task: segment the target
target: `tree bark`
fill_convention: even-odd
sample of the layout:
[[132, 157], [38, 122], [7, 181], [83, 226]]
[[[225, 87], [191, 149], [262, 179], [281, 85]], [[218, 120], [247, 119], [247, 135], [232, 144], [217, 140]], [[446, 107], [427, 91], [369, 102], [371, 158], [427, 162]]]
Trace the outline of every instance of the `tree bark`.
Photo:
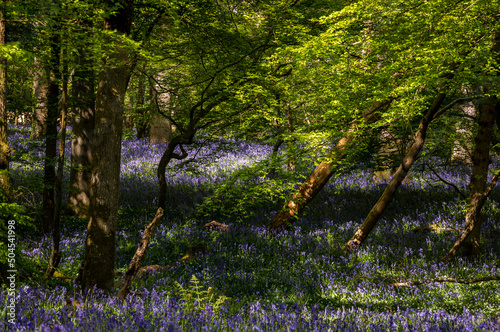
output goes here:
[[149, 125], [147, 110], [145, 107], [145, 75], [141, 74], [138, 78], [137, 95], [136, 109], [135, 112], [139, 115], [138, 119], [135, 123], [137, 130], [137, 138], [142, 139], [148, 137]]
[[[12, 195], [11, 178], [9, 170], [10, 154], [11, 154], [8, 139], [8, 129], [7, 110], [6, 106], [7, 102], [7, 57], [0, 57], [0, 203], [10, 203], [12, 200]], [[6, 0], [1, 0], [0, 5], [0, 46], [5, 46], [6, 38]], [[5, 262], [0, 262], [0, 285], [7, 284], [7, 270], [9, 270], [8, 266]], [[7, 234], [1, 233], [0, 236], [0, 242], [7, 244]], [[8, 217], [2, 220], [0, 222], [4, 223], [5, 229], [7, 228]]]
[[[8, 140], [7, 115], [7, 66], [7, 57], [0, 57], [0, 188], [1, 194], [0, 199], [0, 203], [9, 203], [12, 199], [11, 179], [9, 170], [10, 154], [10, 149]], [[4, 46], [6, 41], [6, 0], [0, 1], [0, 46]]]
[[45, 125], [45, 149], [44, 172], [44, 182], [42, 208], [42, 223], [41, 227], [43, 234], [53, 230], [55, 206], [54, 190], [56, 179], [55, 163], [57, 151], [57, 121], [59, 110], [59, 83], [61, 76], [59, 67], [60, 61], [60, 39], [55, 32], [50, 39], [50, 56], [45, 65], [48, 74], [47, 81], [48, 85], [46, 106], [47, 104], [47, 111]]
[[94, 129], [95, 113], [95, 75], [92, 69], [93, 63], [87, 50], [82, 47], [79, 54], [77, 67], [73, 76], [72, 90], [73, 108], [75, 116], [73, 122], [71, 149], [70, 191], [68, 208], [81, 217], [86, 219], [89, 215], [91, 174], [92, 154], [92, 137]]
[[415, 135], [414, 141], [408, 152], [400, 165], [394, 174], [391, 180], [377, 202], [371, 210], [363, 223], [346, 245], [344, 249], [349, 250], [360, 245], [364, 242], [386, 208], [392, 200], [398, 188], [402, 183], [416, 158], [420, 152], [424, 144], [428, 127], [438, 110], [446, 95], [441, 92], [435, 99], [433, 103], [423, 118]]
[[61, 260], [62, 254], [60, 250], [60, 240], [61, 236], [60, 231], [60, 220], [62, 196], [62, 183], [64, 167], [64, 158], [66, 138], [66, 123], [67, 107], [68, 85], [67, 73], [68, 69], [67, 66], [66, 51], [62, 61], [64, 61], [63, 68], [63, 74], [64, 72], [62, 87], [61, 128], [59, 151], [59, 154], [57, 164], [57, 173], [55, 187], [55, 198], [54, 217], [52, 235], [52, 250], [46, 274], [50, 278], [58, 267]]
[[142, 261], [145, 256], [146, 250], [155, 230], [160, 223], [164, 212], [162, 208], [158, 208], [155, 216], [152, 222], [146, 227], [145, 231], [134, 256], [124, 277], [124, 282], [122, 287], [117, 295], [118, 299], [125, 299], [129, 292], [133, 280], [139, 270], [141, 266]]
[[[98, 78], [99, 84], [96, 95], [95, 116], [95, 125], [92, 148], [92, 172], [90, 198], [90, 212], [85, 249], [85, 256], [82, 272], [82, 285], [85, 292], [95, 287], [111, 293], [114, 285], [115, 251], [120, 173], [122, 125], [124, 98], [132, 67], [128, 50], [123, 45], [116, 41], [109, 40], [103, 43], [103, 47], [109, 47]], [[130, 34], [133, 1], [120, 1], [121, 5], [117, 10], [113, 0], [109, 0], [105, 2], [108, 9], [115, 8], [113, 14], [105, 19], [105, 29], [126, 35]]]
[[[275, 216], [266, 226], [268, 230], [277, 231], [281, 229], [286, 229], [297, 219], [301, 216], [304, 210], [314, 198], [328, 182], [331, 177], [338, 169], [339, 165], [339, 161], [343, 159], [347, 154], [347, 148], [356, 136], [358, 122], [354, 122], [350, 127], [345, 137], [343, 137], [314, 171], [291, 198], [281, 211], [276, 214]], [[378, 118], [377, 114], [385, 110], [390, 106], [390, 102], [385, 102], [374, 107], [363, 115], [363, 121], [368, 123], [376, 121]]]
[[269, 171], [269, 177], [273, 179], [276, 175], [277, 163], [277, 158], [280, 146], [284, 143], [284, 139], [279, 138], [275, 141], [271, 154], [271, 163]]
[[[464, 249], [466, 255], [474, 259], [478, 257], [480, 250], [480, 241], [481, 211], [488, 196], [496, 184], [500, 177], [500, 171], [499, 169], [486, 189], [488, 169], [491, 162], [489, 155], [491, 141], [493, 134], [495, 123], [500, 127], [500, 104], [496, 96], [489, 96], [479, 101], [477, 106], [480, 114], [478, 120], [478, 131], [475, 138], [475, 144], [472, 159], [473, 167], [469, 190], [468, 205], [465, 218], [465, 229], [463, 233], [456, 241], [448, 253], [440, 261], [447, 262], [454, 258], [460, 248]], [[500, 58], [500, 32], [496, 31], [490, 51], [497, 62]], [[490, 87], [485, 85], [484, 90], [488, 91]], [[499, 76], [498, 71], [494, 75]]]
[[460, 248], [464, 248], [464, 254], [474, 259], [477, 258], [480, 252], [480, 233], [482, 210], [488, 196], [498, 180], [500, 172], [496, 174], [488, 188], [486, 188], [488, 171], [491, 160], [489, 154], [491, 141], [493, 134], [497, 114], [498, 101], [496, 97], [486, 97], [478, 103], [478, 109], [479, 115], [478, 124], [479, 128], [475, 138], [475, 144], [472, 158], [473, 168], [469, 188], [468, 204], [465, 219], [465, 230], [455, 243], [446, 256], [442, 258], [442, 262], [448, 262], [455, 256]]
[[33, 85], [33, 93], [36, 101], [35, 106], [32, 127], [31, 138], [40, 138], [45, 136], [46, 130], [47, 104], [48, 85], [47, 82], [47, 74], [45, 70], [41, 64], [39, 58], [35, 57], [34, 60]]
[[[188, 155], [183, 148], [181, 144], [189, 144], [190, 142], [185, 140], [180, 136], [175, 136], [168, 145], [159, 163], [157, 171], [157, 176], [159, 184], [159, 194], [158, 207], [166, 210], [167, 188], [166, 177], [165, 175], [166, 169], [169, 163], [172, 159], [180, 160], [186, 158]], [[177, 146], [180, 146], [182, 154], [180, 156], [174, 152]]]

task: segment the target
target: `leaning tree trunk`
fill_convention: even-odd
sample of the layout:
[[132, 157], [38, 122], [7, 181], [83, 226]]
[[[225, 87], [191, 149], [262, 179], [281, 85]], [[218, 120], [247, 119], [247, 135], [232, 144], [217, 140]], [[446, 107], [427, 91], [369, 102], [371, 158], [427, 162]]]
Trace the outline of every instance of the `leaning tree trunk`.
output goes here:
[[[354, 122], [349, 129], [346, 136], [341, 139], [309, 177], [307, 181], [303, 183], [297, 191], [283, 208], [266, 226], [269, 230], [276, 231], [282, 229], [286, 229], [297, 219], [301, 216], [304, 210], [328, 182], [331, 177], [339, 167], [339, 161], [343, 159], [347, 154], [347, 147], [353, 141], [356, 136], [358, 122]], [[386, 102], [375, 107], [364, 114], [364, 122], [375, 122], [378, 118], [377, 114], [390, 106], [390, 102]]]
[[124, 282], [122, 287], [117, 295], [118, 298], [123, 300], [127, 296], [130, 291], [131, 286], [132, 282], [135, 277], [141, 266], [142, 261], [145, 256], [148, 245], [152, 237], [155, 230], [161, 222], [161, 218], [163, 217], [164, 211], [162, 208], [158, 208], [155, 216], [152, 222], [147, 226], [134, 256], [124, 277]]
[[420, 152], [424, 144], [428, 127], [439, 108], [445, 97], [445, 94], [440, 93], [436, 98], [421, 122], [415, 135], [414, 142], [390, 181], [386, 188], [377, 202], [371, 210], [363, 223], [353, 236], [348, 242], [345, 248], [348, 250], [360, 245], [363, 243], [375, 225], [386, 208], [392, 200], [398, 188], [402, 183], [416, 158]]
[[[95, 128], [93, 136], [92, 153], [92, 170], [90, 204], [90, 215], [85, 246], [85, 255], [81, 277], [83, 289], [87, 291], [95, 287], [111, 293], [114, 286], [115, 252], [120, 174], [122, 125], [124, 98], [130, 76], [131, 68], [129, 52], [121, 42], [110, 39], [103, 43], [103, 47], [112, 45], [112, 49], [106, 49], [107, 57], [99, 74], [99, 84], [96, 96], [95, 115]], [[110, 16], [105, 19], [105, 28], [110, 31], [115, 31], [119, 34], [126, 35], [130, 33], [133, 5], [133, 1], [122, 1], [121, 6]], [[106, 0], [106, 6], [111, 9], [115, 6], [113, 0]]]
[[474, 259], [478, 257], [480, 250], [480, 233], [482, 209], [489, 194], [498, 180], [500, 172], [496, 174], [488, 188], [486, 188], [488, 171], [491, 160], [489, 155], [492, 136], [493, 136], [494, 126], [497, 115], [498, 100], [494, 97], [486, 97], [478, 103], [479, 118], [478, 123], [479, 128], [475, 138], [475, 144], [472, 159], [473, 167], [469, 190], [468, 204], [465, 219], [465, 231], [457, 240], [446, 256], [441, 260], [447, 262], [453, 258], [461, 247], [464, 249], [464, 254]]

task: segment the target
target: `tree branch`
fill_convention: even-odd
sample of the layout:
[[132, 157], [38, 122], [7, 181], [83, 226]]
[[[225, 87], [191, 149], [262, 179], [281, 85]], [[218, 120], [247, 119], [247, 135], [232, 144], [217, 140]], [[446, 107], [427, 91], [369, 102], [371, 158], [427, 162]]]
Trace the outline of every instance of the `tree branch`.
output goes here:
[[483, 193], [482, 195], [487, 196], [490, 194], [493, 189], [500, 178], [500, 169], [499, 169], [494, 176], [491, 181], [489, 185]]
[[452, 183], [449, 182], [445, 180], [441, 177], [439, 175], [429, 164], [426, 164], [427, 166], [439, 179], [440, 180], [446, 184], [454, 188], [460, 195], [463, 199], [466, 199], [468, 197], [463, 193], [462, 193], [458, 187]]
[[182, 144], [179, 144], [179, 147], [182, 153], [183, 154], [180, 154], [172, 153], [172, 158], [177, 160], [181, 160], [185, 159], [188, 155], [188, 154], [184, 149]]
[[426, 283], [439, 282], [451, 282], [455, 283], [468, 284], [486, 281], [491, 281], [500, 280], [500, 275], [495, 275], [497, 276], [479, 277], [481, 278], [469, 279], [470, 280], [444, 277], [442, 278], [437, 278], [422, 280], [413, 281], [400, 283], [398, 282], [390, 284], [395, 287], [409, 287], [419, 285]]
[[470, 101], [481, 98], [485, 97], [483, 96], [477, 96], [475, 97], [471, 97], [459, 98], [453, 101], [441, 109], [434, 115], [432, 120], [434, 120], [438, 118], [440, 116], [446, 111], [454, 106], [459, 103]]

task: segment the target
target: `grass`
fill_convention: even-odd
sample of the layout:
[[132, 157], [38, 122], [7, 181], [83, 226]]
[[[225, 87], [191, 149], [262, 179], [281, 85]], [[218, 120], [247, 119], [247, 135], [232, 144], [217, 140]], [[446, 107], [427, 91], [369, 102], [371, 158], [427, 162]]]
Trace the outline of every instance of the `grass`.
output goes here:
[[[384, 184], [374, 184], [369, 169], [341, 175], [330, 182], [288, 233], [271, 236], [265, 232], [264, 226], [284, 202], [277, 200], [251, 206], [256, 213], [238, 223], [236, 217], [214, 210], [210, 216], [200, 217], [195, 207], [211, 192], [203, 187], [228, 178], [232, 172], [263, 158], [270, 152], [269, 147], [239, 142], [237, 152], [216, 156], [217, 146], [209, 146], [198, 152], [198, 158], [213, 162], [193, 166], [189, 172], [173, 169], [167, 176], [169, 183], [169, 199], [165, 216], [152, 241], [143, 265], [157, 264], [170, 267], [134, 281], [133, 294], [123, 304], [96, 291], [87, 299], [78, 294], [74, 283], [57, 280], [46, 281], [42, 277], [50, 252], [50, 238], [25, 229], [19, 238], [21, 248], [15, 324], [8, 323], [6, 315], [0, 322], [0, 328], [42, 331], [46, 329], [113, 331], [159, 330], [174, 331], [208, 330], [233, 331], [338, 331], [429, 330], [433, 331], [498, 330], [500, 322], [500, 286], [497, 280], [466, 285], [434, 282], [412, 287], [393, 287], [391, 283], [446, 277], [471, 279], [483, 276], [500, 275], [500, 243], [491, 231], [500, 229], [500, 189], [494, 189], [484, 210], [482, 254], [476, 262], [461, 257], [448, 264], [436, 263], [453, 245], [456, 233], [412, 230], [432, 224], [445, 228], [463, 228], [463, 203], [454, 189], [433, 179], [431, 174], [414, 169], [411, 184], [403, 186], [364, 245], [356, 251], [344, 253], [340, 248], [348, 241], [384, 188]], [[144, 228], [154, 217], [157, 191], [154, 166], [162, 155], [162, 145], [151, 146], [146, 141], [124, 140], [116, 257], [116, 269], [124, 271], [134, 253]], [[75, 217], [63, 216], [62, 264], [59, 273], [75, 278], [83, 254], [86, 222]], [[33, 194], [33, 206], [28, 209], [36, 218], [41, 199], [37, 192], [42, 172], [40, 165], [23, 157], [11, 161], [15, 185], [27, 187]], [[21, 157], [23, 150], [37, 156], [40, 142], [23, 140], [26, 129], [15, 129], [10, 141]], [[465, 191], [468, 181], [467, 169], [441, 169], [441, 174]], [[230, 225], [229, 231], [209, 231], [202, 226], [213, 219]], [[179, 261], [191, 248], [202, 244], [207, 250], [188, 259]], [[67, 307], [67, 296], [87, 304], [83, 307]], [[212, 300], [203, 299], [203, 306], [194, 300], [201, 294], [206, 295], [211, 287]], [[5, 306], [6, 294], [3, 290], [0, 299]], [[226, 299], [223, 304], [216, 301]]]

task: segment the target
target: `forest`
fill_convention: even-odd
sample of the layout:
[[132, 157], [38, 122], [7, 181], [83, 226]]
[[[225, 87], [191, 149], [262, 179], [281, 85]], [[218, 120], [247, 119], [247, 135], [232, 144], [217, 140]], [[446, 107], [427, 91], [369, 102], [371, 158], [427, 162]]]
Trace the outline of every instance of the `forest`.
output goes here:
[[14, 331], [500, 331], [500, 162], [500, 3], [495, 0], [249, 0], [0, 0], [0, 330]]

